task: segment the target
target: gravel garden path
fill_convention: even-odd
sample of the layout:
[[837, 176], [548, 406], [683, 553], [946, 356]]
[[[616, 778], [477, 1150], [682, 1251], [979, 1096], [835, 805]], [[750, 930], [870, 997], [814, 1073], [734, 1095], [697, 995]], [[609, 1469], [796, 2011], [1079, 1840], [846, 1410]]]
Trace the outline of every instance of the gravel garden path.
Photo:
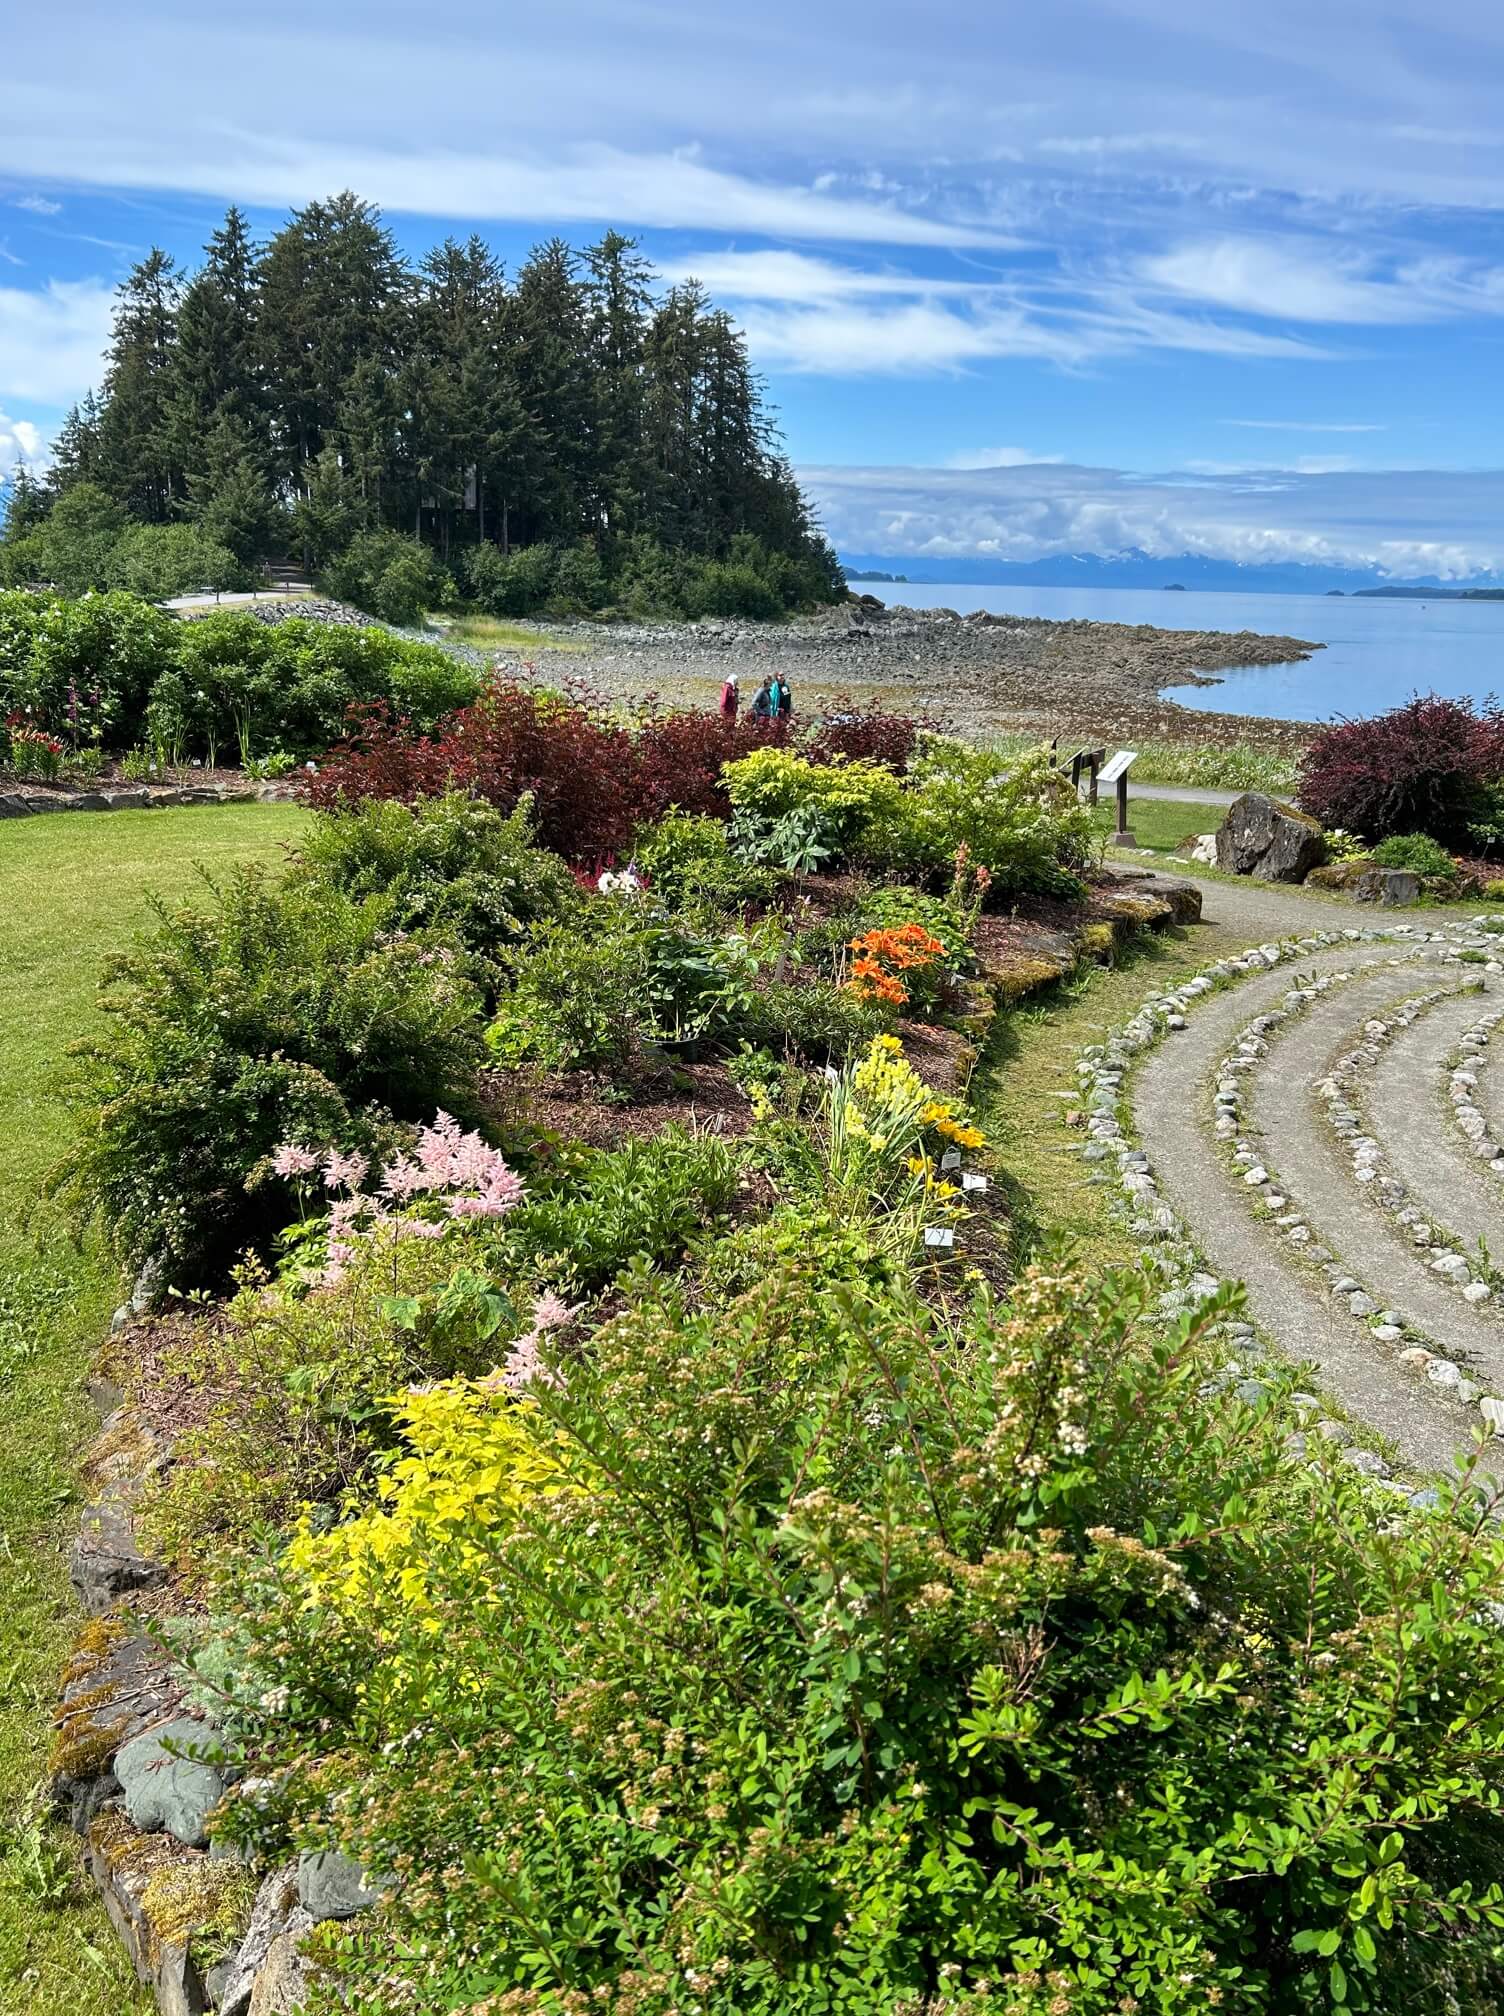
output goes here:
[[[1450, 1109], [1449, 1078], [1464, 1038], [1490, 1010], [1504, 1009], [1504, 942], [1455, 917], [1415, 912], [1400, 937], [1386, 935], [1402, 920], [1275, 886], [1203, 880], [1204, 920], [1252, 947], [1340, 931], [1355, 935], [1218, 976], [1216, 989], [1157, 1005], [1161, 1035], [1129, 1078], [1121, 1114], [1158, 1195], [1191, 1237], [1207, 1269], [1246, 1283], [1249, 1320], [1267, 1347], [1300, 1365], [1356, 1427], [1383, 1437], [1406, 1469], [1441, 1471], [1504, 1418], [1504, 1283], [1497, 1297], [1477, 1242], [1504, 1254], [1504, 1182], [1479, 1157]], [[1504, 1476], [1504, 1440], [1486, 1446], [1484, 1467]], [[1486, 1050], [1472, 1053], [1482, 1103], [1489, 1073]]]

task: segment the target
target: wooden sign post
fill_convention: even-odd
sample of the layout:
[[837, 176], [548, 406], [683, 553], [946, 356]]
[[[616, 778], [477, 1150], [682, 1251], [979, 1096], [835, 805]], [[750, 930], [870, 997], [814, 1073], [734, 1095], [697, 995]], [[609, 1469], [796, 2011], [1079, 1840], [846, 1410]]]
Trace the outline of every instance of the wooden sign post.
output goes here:
[[1135, 848], [1138, 842], [1128, 825], [1128, 772], [1138, 752], [1118, 750], [1102, 770], [1100, 780], [1104, 784], [1116, 784], [1117, 828], [1109, 844], [1115, 847]]

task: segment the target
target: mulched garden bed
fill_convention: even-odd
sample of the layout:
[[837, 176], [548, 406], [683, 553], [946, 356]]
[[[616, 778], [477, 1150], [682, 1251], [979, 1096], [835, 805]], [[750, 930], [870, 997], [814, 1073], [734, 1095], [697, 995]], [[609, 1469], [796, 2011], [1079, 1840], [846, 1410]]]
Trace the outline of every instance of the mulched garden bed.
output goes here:
[[[624, 1101], [604, 1079], [589, 1072], [541, 1074], [517, 1085], [493, 1075], [485, 1088], [500, 1119], [599, 1148], [618, 1146], [625, 1138], [650, 1139], [670, 1125], [735, 1139], [747, 1135], [754, 1124], [751, 1105], [724, 1065], [715, 1061], [676, 1065], [673, 1071], [646, 1081], [637, 1097]], [[507, 1074], [514, 1082], [521, 1074]]]

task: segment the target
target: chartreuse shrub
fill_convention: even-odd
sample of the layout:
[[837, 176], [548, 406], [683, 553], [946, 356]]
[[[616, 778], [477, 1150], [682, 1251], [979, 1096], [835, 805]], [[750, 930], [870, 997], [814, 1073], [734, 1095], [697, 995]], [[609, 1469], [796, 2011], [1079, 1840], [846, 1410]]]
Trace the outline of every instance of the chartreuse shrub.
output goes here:
[[484, 802], [454, 793], [408, 805], [395, 801], [369, 800], [349, 811], [314, 817], [301, 845], [299, 873], [358, 898], [384, 897], [392, 927], [407, 932], [436, 926], [453, 933], [470, 951], [490, 957], [518, 939], [532, 923], [569, 914], [578, 902], [578, 887], [559, 858], [532, 845], [529, 803], [522, 802], [506, 817]]
[[769, 745], [725, 766], [722, 777], [733, 809], [732, 843], [751, 858], [800, 872], [835, 866], [859, 850], [871, 826], [895, 823], [900, 818], [904, 790], [893, 772], [872, 762], [814, 763], [783, 748]]
[[1504, 1789], [1504, 1543], [1464, 1490], [1428, 1515], [1397, 1508], [1321, 1446], [1293, 1459], [1276, 1399], [1249, 1406], [1213, 1381], [1209, 1330], [1233, 1308], [1230, 1291], [1165, 1324], [1149, 1271], [1092, 1278], [1052, 1264], [950, 1328], [902, 1288], [824, 1290], [796, 1262], [726, 1307], [694, 1313], [667, 1288], [645, 1288], [581, 1347], [550, 1349], [520, 1395], [456, 1382], [403, 1407], [404, 1458], [331, 1529], [309, 1524], [221, 1591], [215, 1660], [230, 1674], [245, 1779], [220, 1830], [272, 1852], [338, 1843], [395, 1886], [359, 1929], [319, 1935], [327, 1974], [309, 2010], [554, 2012], [627, 2007], [644, 2016], [889, 2016], [889, 2012], [1248, 2012], [1493, 2010], [1504, 1990], [1500, 1799]]
[[156, 1256], [178, 1287], [221, 1275], [247, 1245], [264, 1246], [292, 1213], [289, 1192], [266, 1162], [281, 1141], [309, 1141], [367, 1153], [389, 1142], [392, 1122], [429, 1120], [438, 1108], [468, 1116], [475, 1108], [483, 1029], [479, 994], [461, 972], [458, 948], [437, 934], [391, 935], [382, 898], [356, 899], [321, 882], [274, 884], [257, 872], [240, 871], [196, 908], [159, 909], [156, 932], [108, 966], [101, 1004], [110, 1022], [105, 1036], [80, 1047], [75, 1088], [80, 1137], [56, 1177], [82, 1219], [100, 1219], [118, 1256], [133, 1266]]

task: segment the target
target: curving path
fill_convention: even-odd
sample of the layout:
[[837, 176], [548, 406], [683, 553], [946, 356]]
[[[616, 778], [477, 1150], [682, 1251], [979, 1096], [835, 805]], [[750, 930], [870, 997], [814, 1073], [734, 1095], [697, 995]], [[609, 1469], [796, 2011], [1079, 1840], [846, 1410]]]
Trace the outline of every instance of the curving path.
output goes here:
[[1496, 1256], [1504, 1256], [1504, 1187], [1470, 1151], [1456, 1124], [1447, 1096], [1450, 1063], [1462, 1038], [1477, 1021], [1492, 995], [1500, 999], [1497, 981], [1481, 995], [1474, 992], [1440, 1002], [1392, 1040], [1371, 1078], [1366, 1107], [1370, 1130], [1384, 1146], [1390, 1170], [1405, 1185], [1410, 1203], [1472, 1251], [1483, 1241]]
[[[1192, 1232], [1208, 1262], [1219, 1274], [1245, 1282], [1252, 1322], [1287, 1358], [1314, 1363], [1319, 1379], [1353, 1418], [1391, 1439], [1409, 1461], [1428, 1469], [1448, 1469], [1455, 1453], [1469, 1446], [1477, 1418], [1409, 1370], [1352, 1315], [1322, 1274], [1290, 1248], [1274, 1225], [1258, 1221], [1247, 1184], [1212, 1137], [1208, 1118], [1213, 1075], [1252, 1017], [1279, 1008], [1299, 976], [1352, 972], [1360, 977], [1322, 997], [1269, 1046], [1263, 1069], [1251, 1073], [1254, 1123], [1264, 1127], [1272, 1167], [1299, 1197], [1314, 1230], [1333, 1233], [1355, 1229], [1336, 1202], [1352, 1181], [1340, 1160], [1321, 1157], [1318, 1115], [1308, 1089], [1349, 1021], [1332, 1028], [1348, 997], [1395, 1001], [1416, 990], [1416, 963], [1394, 968], [1395, 945], [1335, 946], [1236, 985], [1193, 1006], [1186, 1029], [1168, 1038], [1152, 1053], [1133, 1087], [1132, 1109], [1137, 1135], [1158, 1179], [1161, 1192]], [[1311, 928], [1311, 908], [1286, 902], [1284, 930]], [[1287, 1047], [1305, 1039], [1311, 1068], [1301, 1082]], [[1305, 1116], [1290, 1135], [1269, 1136], [1269, 1127], [1286, 1128], [1290, 1100]], [[1353, 1199], [1363, 1234], [1374, 1228], [1366, 1206]], [[1450, 1291], [1439, 1287], [1449, 1319], [1457, 1316]]]

